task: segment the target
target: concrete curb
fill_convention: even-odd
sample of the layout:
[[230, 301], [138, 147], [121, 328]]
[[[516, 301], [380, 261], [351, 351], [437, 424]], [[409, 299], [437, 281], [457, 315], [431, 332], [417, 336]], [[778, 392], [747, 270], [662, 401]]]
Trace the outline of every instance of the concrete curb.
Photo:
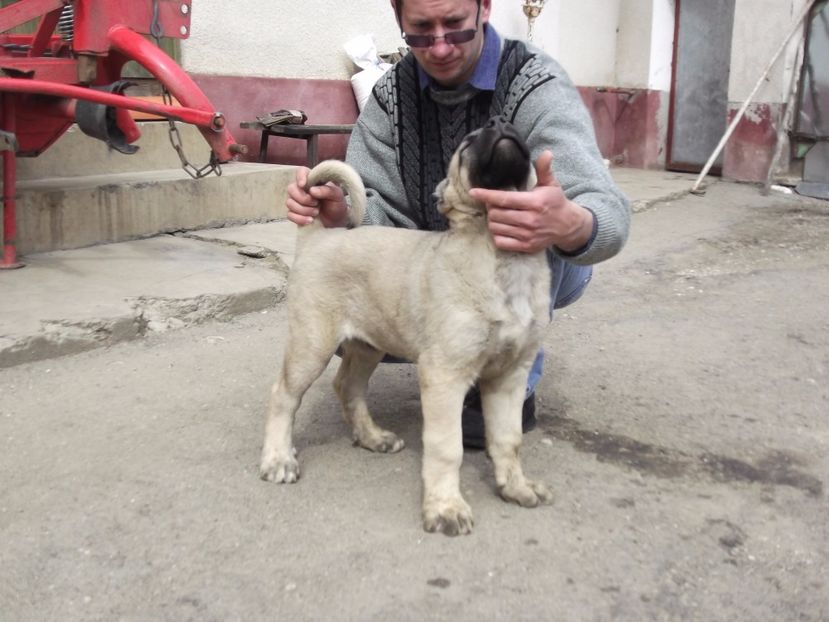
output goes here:
[[284, 299], [287, 270], [283, 262], [270, 257], [257, 261], [239, 255], [234, 246], [212, 244], [196, 239], [161, 236], [147, 240], [43, 254], [26, 258], [30, 265], [22, 270], [0, 275], [9, 285], [10, 296], [0, 299], [0, 368], [78, 353], [214, 320], [229, 320], [235, 316], [276, 307]]
[[175, 299], [140, 297], [128, 302], [133, 306], [133, 312], [124, 315], [92, 319], [74, 322], [69, 320], [42, 320], [40, 332], [36, 334], [0, 337], [0, 368], [80, 353], [101, 347], [108, 347], [118, 343], [214, 320], [228, 320], [238, 315], [270, 309], [281, 303], [285, 296], [284, 288], [266, 287], [259, 289], [225, 295], [203, 295], [192, 298]]

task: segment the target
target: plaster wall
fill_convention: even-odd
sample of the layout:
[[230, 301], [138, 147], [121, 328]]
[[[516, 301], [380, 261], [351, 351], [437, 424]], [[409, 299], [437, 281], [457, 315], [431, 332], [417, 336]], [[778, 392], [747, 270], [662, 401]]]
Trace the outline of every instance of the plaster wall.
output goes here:
[[[182, 63], [233, 125], [279, 107], [302, 107], [316, 123], [352, 122], [357, 116], [349, 81], [356, 68], [342, 49], [345, 42], [359, 35], [372, 34], [380, 52], [394, 51], [402, 44], [389, 0], [317, 0], [312, 3], [290, 3], [285, 0], [193, 0], [191, 38], [182, 42]], [[591, 112], [603, 153], [615, 161], [635, 166], [662, 166], [671, 76], [675, 0], [547, 0], [535, 24], [533, 42], [559, 60], [579, 88]], [[730, 66], [729, 98], [732, 116], [747, 97], [807, 0], [737, 0]], [[787, 97], [798, 41], [793, 38], [759, 92], [727, 151], [725, 168], [736, 178], [756, 178], [759, 172], [743, 173], [744, 162], [753, 161], [762, 169], [763, 157], [756, 156], [773, 148], [775, 122]], [[521, 0], [492, 0], [492, 23], [506, 37], [525, 38], [528, 30]], [[269, 151], [269, 160], [291, 163], [304, 160], [303, 144], [279, 138]], [[342, 154], [345, 142], [343, 137], [324, 137], [321, 156], [334, 157]], [[241, 138], [255, 148], [256, 134], [241, 132]]]
[[[562, 5], [567, 3], [567, 0], [546, 0], [541, 12], [534, 22], [532, 42], [539, 47], [554, 57], [559, 58]], [[491, 22], [503, 36], [516, 39], [526, 39], [528, 34], [528, 21], [523, 11], [523, 0], [492, 0]]]
[[[313, 3], [289, 3], [284, 0], [193, 0], [191, 37], [182, 42], [182, 66], [191, 74], [218, 110], [224, 113], [236, 139], [249, 147], [251, 160], [259, 153], [257, 132], [239, 128], [239, 123], [280, 108], [302, 108], [312, 123], [353, 123], [358, 113], [349, 80], [357, 69], [342, 48], [345, 42], [359, 35], [372, 34], [379, 52], [393, 51], [403, 44], [388, 0], [354, 0], [346, 6], [341, 1], [319, 0]], [[621, 0], [547, 0], [533, 29], [533, 43], [557, 58], [577, 85], [614, 86], [617, 47], [616, 32]], [[505, 37], [526, 38], [528, 27], [522, 0], [492, 0], [491, 22]], [[293, 164], [305, 163], [305, 143], [284, 138], [271, 138], [266, 161]], [[597, 122], [598, 137], [608, 156], [613, 154], [615, 114], [600, 100], [594, 108], [603, 120]], [[320, 140], [320, 157], [343, 157], [347, 137], [323, 136]], [[617, 95], [593, 92], [601, 99], [607, 98], [613, 110]], [[581, 90], [587, 100], [591, 94]]]
[[619, 16], [617, 45], [615, 52], [616, 74], [614, 84], [619, 87], [654, 90], [666, 92], [670, 90], [671, 84], [675, 6], [674, 0], [621, 0]]
[[342, 48], [344, 43], [359, 35], [372, 34], [380, 51], [392, 51], [402, 44], [389, 0], [355, 0], [345, 3], [341, 0], [317, 0], [307, 3], [282, 0], [194, 0], [192, 10], [191, 37], [182, 43], [182, 63], [186, 71], [198, 74], [295, 79], [349, 79], [356, 69]]
[[[297, 79], [323, 79], [348, 80], [356, 69], [342, 48], [345, 42], [358, 35], [371, 34], [380, 52], [392, 51], [402, 44], [389, 0], [353, 0], [346, 5], [340, 0], [317, 0], [312, 3], [294, 3], [283, 0], [194, 0], [192, 14], [191, 37], [182, 42], [182, 64], [187, 71], [195, 74]], [[616, 27], [619, 16], [620, 0], [547, 0], [534, 28], [533, 43], [559, 59], [577, 84], [605, 85], [613, 84], [616, 49]], [[520, 0], [492, 0], [492, 23], [506, 37], [527, 38], [527, 22]]]
[[[751, 100], [724, 150], [723, 176], [744, 181], [765, 181], [769, 171], [773, 166], [772, 158], [778, 138], [778, 128], [783, 117], [790, 90], [796, 83], [796, 57], [804, 31], [803, 26], [799, 27], [789, 41], [784, 43], [809, 0], [737, 0], [735, 7], [735, 23], [733, 33], [729, 88], [729, 123], [734, 119], [746, 100], [751, 96]], [[764, 81], [758, 82], [781, 45], [783, 49]], [[776, 165], [783, 170], [790, 165], [784, 148], [781, 153], [785, 159]], [[751, 95], [759, 82], [760, 88]]]
[[[671, 88], [673, 49], [675, 22], [675, 0], [652, 0], [650, 39], [650, 60], [648, 74], [648, 88], [665, 92], [669, 92]], [[642, 0], [631, 0], [637, 2]]]
[[642, 34], [652, 32], [651, 26], [653, 15], [653, 3], [640, 0], [622, 0], [618, 28], [617, 47], [615, 56], [616, 78], [615, 85], [624, 88], [648, 88], [651, 59], [651, 37]]
[[581, 86], [615, 86], [617, 36], [622, 0], [563, 0], [561, 10], [559, 30], [559, 48], [558, 59], [568, 72], [575, 83]]
[[[731, 71], [729, 87], [729, 100], [733, 102], [744, 102], [754, 88], [770, 61], [792, 29], [794, 22], [809, 0], [736, 0], [731, 59]], [[797, 50], [803, 29], [798, 31], [785, 47], [784, 51], [752, 100], [769, 104], [779, 104], [787, 100]]]

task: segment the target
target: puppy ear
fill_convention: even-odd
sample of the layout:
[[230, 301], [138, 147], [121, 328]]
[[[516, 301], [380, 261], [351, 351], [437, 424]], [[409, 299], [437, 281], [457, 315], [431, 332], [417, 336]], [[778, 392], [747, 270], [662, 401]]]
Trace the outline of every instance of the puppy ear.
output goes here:
[[533, 189], [536, 185], [538, 180], [536, 171], [534, 166], [530, 165], [529, 173], [524, 190], [529, 190]]
[[445, 191], [449, 181], [445, 178], [439, 182], [435, 189], [434, 195], [437, 201], [437, 208], [440, 214], [445, 214], [446, 210], [444, 197]]

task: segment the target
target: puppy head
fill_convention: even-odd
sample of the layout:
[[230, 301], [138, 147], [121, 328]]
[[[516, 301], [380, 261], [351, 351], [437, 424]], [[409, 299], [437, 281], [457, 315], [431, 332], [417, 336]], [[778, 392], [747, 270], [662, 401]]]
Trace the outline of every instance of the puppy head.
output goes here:
[[469, 196], [469, 190], [473, 187], [504, 190], [525, 190], [535, 184], [535, 172], [531, 162], [528, 147], [513, 125], [500, 117], [493, 117], [485, 126], [466, 135], [450, 161], [445, 181], [438, 186], [439, 210], [451, 219], [451, 210], [458, 210], [465, 213], [483, 213], [483, 207]]

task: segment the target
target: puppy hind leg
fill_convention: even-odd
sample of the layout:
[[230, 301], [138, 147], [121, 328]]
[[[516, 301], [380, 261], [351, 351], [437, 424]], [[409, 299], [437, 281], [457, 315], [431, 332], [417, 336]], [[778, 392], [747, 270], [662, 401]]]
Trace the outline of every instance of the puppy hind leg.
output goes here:
[[487, 451], [494, 464], [496, 484], [502, 498], [525, 507], [532, 507], [552, 501], [552, 494], [545, 484], [528, 479], [524, 476], [519, 456], [519, 452], [522, 439], [522, 407], [525, 396], [527, 375], [525, 369], [521, 368], [502, 378], [480, 382], [481, 395], [487, 441]]
[[391, 432], [379, 427], [371, 417], [366, 401], [366, 395], [369, 379], [378, 364], [385, 354], [364, 343], [356, 341], [349, 341], [342, 344], [342, 361], [334, 381], [334, 388], [341, 402], [345, 419], [351, 425], [354, 443], [373, 452], [392, 453], [400, 451], [404, 446], [404, 441]]
[[260, 476], [263, 480], [281, 483], [295, 483], [301, 474], [292, 439], [295, 414], [307, 389], [321, 375], [330, 359], [331, 353], [324, 355], [325, 349], [313, 349], [306, 343], [291, 339], [286, 348], [283, 364], [278, 377], [271, 390], [264, 440], [260, 463]]
[[473, 525], [472, 511], [460, 492], [459, 482], [463, 453], [461, 423], [461, 413], [464, 395], [471, 382], [455, 378], [451, 374], [428, 369], [426, 364], [420, 363], [418, 367], [423, 411], [423, 463], [422, 468], [423, 490], [422, 521], [424, 529], [429, 532], [440, 532], [451, 536], [470, 533]]

